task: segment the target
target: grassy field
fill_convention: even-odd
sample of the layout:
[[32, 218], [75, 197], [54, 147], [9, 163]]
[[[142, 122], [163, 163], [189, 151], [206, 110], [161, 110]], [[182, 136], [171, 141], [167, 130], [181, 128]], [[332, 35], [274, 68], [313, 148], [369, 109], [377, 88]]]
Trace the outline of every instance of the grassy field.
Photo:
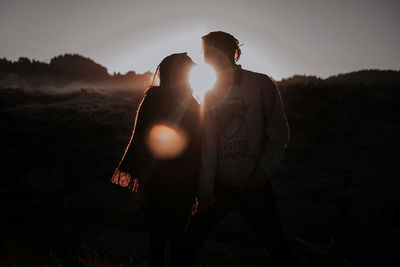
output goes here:
[[[0, 202], [2, 219], [0, 223], [0, 265], [37, 266], [146, 266], [148, 240], [144, 219], [132, 193], [109, 182], [110, 177], [120, 158], [129, 139], [133, 124], [133, 119], [142, 91], [83, 89], [61, 93], [46, 93], [13, 88], [0, 88], [1, 145], [0, 160]], [[320, 80], [306, 77], [279, 82], [291, 130], [291, 140], [279, 170], [273, 178], [285, 230], [302, 266], [398, 266], [397, 253], [400, 247], [400, 198], [398, 192], [400, 183], [397, 178], [399, 125], [397, 117], [400, 97], [398, 87], [390, 85], [365, 84]], [[198, 266], [259, 266], [270, 261], [252, 231], [239, 214], [233, 212], [218, 227], [212, 239], [204, 244], [197, 260]]]

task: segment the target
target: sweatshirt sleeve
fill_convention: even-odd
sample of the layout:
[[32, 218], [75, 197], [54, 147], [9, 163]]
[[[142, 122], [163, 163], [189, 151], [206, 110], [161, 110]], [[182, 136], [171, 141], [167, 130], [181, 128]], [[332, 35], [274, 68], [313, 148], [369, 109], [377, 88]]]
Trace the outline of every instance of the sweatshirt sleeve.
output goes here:
[[199, 197], [205, 197], [205, 198], [214, 196], [214, 183], [216, 174], [217, 156], [217, 136], [215, 127], [213, 121], [212, 115], [212, 111], [207, 111], [204, 115], [204, 132], [202, 149], [201, 160], [201, 164], [198, 189]]
[[258, 163], [258, 167], [262, 169], [268, 177], [271, 177], [279, 165], [285, 149], [289, 140], [289, 129], [281, 97], [276, 84], [272, 80], [268, 78], [268, 82], [263, 90], [263, 111], [266, 128], [265, 129], [266, 135], [264, 147], [262, 155]]

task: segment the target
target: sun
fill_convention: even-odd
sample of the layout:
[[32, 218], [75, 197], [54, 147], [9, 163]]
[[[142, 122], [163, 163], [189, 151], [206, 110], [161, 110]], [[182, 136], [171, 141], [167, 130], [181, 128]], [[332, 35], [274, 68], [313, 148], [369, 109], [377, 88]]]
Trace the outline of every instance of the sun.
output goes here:
[[213, 68], [209, 65], [204, 63], [201, 63], [193, 67], [190, 73], [189, 80], [191, 87], [193, 91], [193, 96], [201, 103], [203, 102], [205, 94], [209, 90], [214, 86], [217, 79], [216, 74]]

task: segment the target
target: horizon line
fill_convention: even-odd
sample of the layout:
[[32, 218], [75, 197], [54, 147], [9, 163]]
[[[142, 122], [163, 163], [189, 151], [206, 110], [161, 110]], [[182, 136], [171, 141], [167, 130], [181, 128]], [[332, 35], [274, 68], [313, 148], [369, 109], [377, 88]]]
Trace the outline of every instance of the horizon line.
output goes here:
[[[111, 76], [115, 76], [115, 74], [125, 75], [129, 73], [129, 72], [133, 72], [137, 75], [144, 75], [148, 73], [154, 74], [154, 72], [148, 69], [147, 71], [141, 72], [139, 73], [133, 69], [129, 70], [124, 73], [117, 71], [113, 71], [110, 73], [109, 69], [103, 64], [96, 61], [89, 57], [76, 53], [67, 53], [69, 52], [61, 54], [54, 56], [49, 60], [39, 60], [25, 56], [19, 56], [17, 60], [9, 59], [5, 57], [1, 57], [0, 60], [4, 59], [13, 63], [17, 63], [20, 58], [26, 58], [32, 62], [34, 61], [42, 63], [50, 64], [51, 59], [60, 56], [70, 55], [79, 56], [91, 60], [95, 63], [105, 68], [107, 72], [107, 74]], [[314, 74], [307, 74], [303, 73], [301, 74], [297, 73], [290, 75], [292, 76], [283, 77], [279, 79], [276, 79], [266, 73], [263, 73], [276, 81], [281, 81], [296, 77], [296, 76], [309, 77], [313, 77], [324, 80], [329, 78], [347, 74], [365, 71], [380, 71], [384, 72], [387, 71], [400, 72], [400, 69], [394, 69], [372, 68], [362, 68], [362, 69], [346, 71], [328, 75], [325, 77]], [[248, 70], [252, 71], [251, 69]]]

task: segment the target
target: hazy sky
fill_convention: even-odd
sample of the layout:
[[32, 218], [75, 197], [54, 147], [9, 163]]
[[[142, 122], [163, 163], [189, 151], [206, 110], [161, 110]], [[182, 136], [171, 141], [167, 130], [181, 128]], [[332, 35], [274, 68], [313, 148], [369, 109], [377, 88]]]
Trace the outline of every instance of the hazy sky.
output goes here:
[[239, 39], [242, 44], [242, 57], [239, 62], [243, 67], [268, 74], [277, 79], [295, 74], [312, 74], [324, 77], [340, 73], [367, 68], [400, 69], [400, 0], [394, 0], [258, 0], [196, 0], [149, 0], [145, 1], [119, 0], [0, 0], [0, 57], [16, 60], [21, 56], [47, 61], [57, 55], [67, 53], [78, 53], [91, 58], [106, 67], [110, 73], [117, 71], [124, 73], [131, 69], [137, 72], [154, 71], [161, 59], [172, 53], [187, 51], [196, 60], [201, 59], [200, 52], [201, 36], [215, 30], [221, 30], [229, 32]]

